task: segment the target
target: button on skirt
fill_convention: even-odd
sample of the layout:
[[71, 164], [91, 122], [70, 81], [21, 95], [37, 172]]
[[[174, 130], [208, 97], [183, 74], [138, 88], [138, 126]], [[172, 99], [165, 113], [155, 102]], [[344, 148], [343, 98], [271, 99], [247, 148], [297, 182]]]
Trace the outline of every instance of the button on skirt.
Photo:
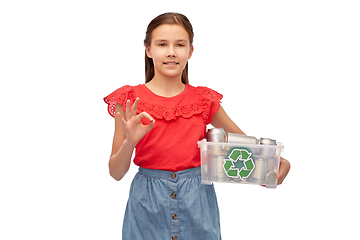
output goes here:
[[200, 167], [177, 172], [172, 172], [140, 168], [132, 182], [125, 214], [124, 218], [122, 240], [165, 240], [169, 239], [186, 240], [221, 240], [219, 213], [215, 190], [213, 185], [201, 185]]

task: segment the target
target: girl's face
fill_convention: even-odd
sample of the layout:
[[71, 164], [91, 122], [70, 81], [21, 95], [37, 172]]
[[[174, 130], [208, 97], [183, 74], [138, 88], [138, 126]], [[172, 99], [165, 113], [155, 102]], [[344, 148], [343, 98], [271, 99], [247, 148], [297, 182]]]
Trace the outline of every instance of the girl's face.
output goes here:
[[147, 56], [153, 60], [155, 71], [155, 77], [163, 76], [164, 77], [172, 77], [181, 76], [182, 72], [186, 65], [187, 61], [191, 57], [193, 50], [193, 46], [190, 44], [188, 32], [180, 25], [163, 24], [154, 29], [151, 36], [151, 45], [146, 47], [146, 52]]

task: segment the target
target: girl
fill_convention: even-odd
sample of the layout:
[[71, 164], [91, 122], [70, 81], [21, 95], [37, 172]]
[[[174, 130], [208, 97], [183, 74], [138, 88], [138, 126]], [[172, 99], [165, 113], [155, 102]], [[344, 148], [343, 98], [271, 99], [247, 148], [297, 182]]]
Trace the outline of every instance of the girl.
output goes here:
[[[123, 225], [123, 240], [147, 239], [176, 240], [184, 239], [188, 240], [197, 239], [217, 240], [221, 239], [219, 213], [214, 186], [202, 185], [200, 175], [200, 152], [196, 142], [205, 138], [206, 130], [206, 125], [211, 123], [214, 127], [222, 128], [227, 132], [244, 134], [234, 122], [229, 118], [220, 104], [222, 95], [211, 89], [204, 87], [194, 87], [188, 84], [188, 61], [191, 57], [194, 49], [193, 44], [193, 29], [188, 19], [183, 15], [176, 13], [165, 13], [152, 20], [148, 26], [144, 42], [145, 46], [145, 67], [146, 77], [145, 84], [134, 86], [123, 86], [104, 98], [108, 106], [109, 113], [115, 118], [115, 130], [112, 151], [109, 163], [110, 175], [117, 180], [121, 180], [129, 169], [132, 153], [136, 149], [134, 163], [139, 166], [139, 171], [132, 182]], [[278, 178], [278, 184], [282, 183], [290, 168], [290, 163], [282, 158]]]

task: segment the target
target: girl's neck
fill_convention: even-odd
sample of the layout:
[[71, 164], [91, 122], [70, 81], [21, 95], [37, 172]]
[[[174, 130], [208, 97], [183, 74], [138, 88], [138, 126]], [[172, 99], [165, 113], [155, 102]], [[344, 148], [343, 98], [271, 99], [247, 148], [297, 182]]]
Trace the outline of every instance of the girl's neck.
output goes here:
[[165, 97], [172, 97], [177, 95], [184, 91], [185, 87], [185, 86], [181, 81], [181, 74], [179, 79], [178, 75], [176, 78], [160, 77], [154, 76], [154, 78], [149, 82], [145, 84], [149, 89], [157, 95]]

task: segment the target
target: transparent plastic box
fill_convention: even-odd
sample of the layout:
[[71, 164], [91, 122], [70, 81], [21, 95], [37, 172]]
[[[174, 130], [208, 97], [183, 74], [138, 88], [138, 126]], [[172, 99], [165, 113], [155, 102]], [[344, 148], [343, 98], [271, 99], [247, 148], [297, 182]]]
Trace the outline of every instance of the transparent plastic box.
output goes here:
[[277, 184], [277, 177], [279, 169], [280, 155], [284, 148], [284, 147], [280, 142], [275, 145], [241, 144], [239, 143], [223, 143], [207, 142], [205, 139], [198, 142], [201, 154], [201, 172], [202, 184], [210, 185], [214, 182], [244, 183], [251, 184], [264, 185], [268, 188], [276, 188]]

